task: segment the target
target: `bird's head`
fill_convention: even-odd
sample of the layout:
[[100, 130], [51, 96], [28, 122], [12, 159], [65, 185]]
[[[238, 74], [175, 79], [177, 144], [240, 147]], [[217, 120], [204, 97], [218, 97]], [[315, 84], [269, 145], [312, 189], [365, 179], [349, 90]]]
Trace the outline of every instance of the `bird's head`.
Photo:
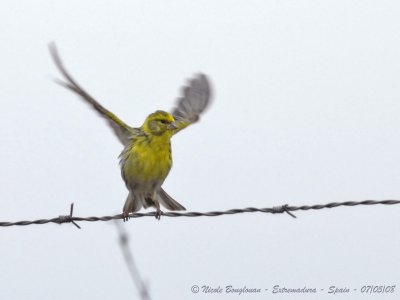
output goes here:
[[173, 130], [177, 128], [175, 124], [175, 120], [173, 116], [169, 113], [164, 111], [158, 110], [147, 117], [142, 127], [144, 131], [145, 132], [150, 134], [159, 136], [164, 134], [167, 133], [171, 134]]

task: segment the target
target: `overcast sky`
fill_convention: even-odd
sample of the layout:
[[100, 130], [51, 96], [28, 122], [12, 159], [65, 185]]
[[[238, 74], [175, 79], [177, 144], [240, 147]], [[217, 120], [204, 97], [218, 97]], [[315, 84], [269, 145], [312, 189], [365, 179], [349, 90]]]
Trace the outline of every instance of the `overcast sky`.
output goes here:
[[[123, 148], [103, 120], [73, 94], [54, 83], [52, 79], [59, 76], [47, 49], [48, 42], [55, 41], [66, 66], [79, 82], [106, 107], [132, 126], [140, 126], [148, 114], [158, 109], [170, 110], [185, 79], [200, 71], [210, 75], [215, 93], [214, 102], [200, 122], [175, 136], [172, 142], [174, 164], [164, 188], [190, 211], [206, 211], [250, 207], [270, 207], [287, 203], [291, 205], [322, 204], [334, 201], [400, 199], [400, 3], [396, 1], [310, 1], [227, 1], [2, 1], [0, 5], [0, 100], [2, 105], [0, 121], [0, 221], [14, 221], [56, 217], [68, 213], [70, 203], [75, 202], [75, 216], [99, 216], [120, 213], [127, 194], [116, 159]], [[297, 218], [259, 213], [211, 218], [144, 218], [132, 220], [125, 224], [134, 257], [153, 299], [325, 299], [330, 285], [351, 290], [340, 299], [364, 299], [372, 297], [360, 293], [364, 285], [397, 285], [393, 294], [375, 296], [381, 299], [398, 299], [400, 292], [400, 206], [381, 205], [298, 212]], [[81, 223], [82, 231], [69, 224], [0, 228], [0, 299], [138, 299], [119, 247], [116, 227], [112, 222]], [[318, 294], [272, 294], [271, 289], [277, 285], [288, 288], [317, 288]], [[227, 294], [224, 288], [229, 285], [238, 288], [260, 288], [262, 293], [246, 295]], [[193, 285], [223, 288], [223, 293], [215, 295], [191, 292]]]

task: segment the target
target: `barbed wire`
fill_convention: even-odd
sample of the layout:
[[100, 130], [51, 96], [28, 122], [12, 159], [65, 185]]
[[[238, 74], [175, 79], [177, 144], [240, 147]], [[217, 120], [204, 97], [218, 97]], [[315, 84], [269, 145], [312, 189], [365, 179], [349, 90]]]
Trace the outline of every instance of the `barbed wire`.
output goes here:
[[[232, 209], [224, 211], [196, 212], [188, 212], [184, 213], [172, 212], [162, 212], [160, 216], [167, 217], [215, 217], [225, 215], [230, 215], [246, 213], [255, 213], [255, 212], [276, 214], [281, 213], [286, 213], [296, 219], [296, 216], [291, 212], [300, 211], [318, 210], [328, 208], [336, 208], [342, 206], [349, 207], [363, 205], [391, 205], [400, 204], [400, 200], [366, 200], [362, 201], [357, 201], [335, 202], [324, 204], [293, 206], [289, 206], [288, 204], [267, 208], [258, 208], [250, 207], [242, 209]], [[71, 223], [80, 229], [80, 226], [76, 223], [85, 221], [90, 222], [116, 220], [120, 219], [124, 220], [124, 216], [121, 214], [110, 216], [94, 217], [96, 216], [88, 217], [77, 217], [73, 216], [73, 211], [74, 205], [72, 202], [69, 215], [61, 215], [57, 217], [49, 219], [40, 219], [32, 221], [0, 222], [0, 227], [21, 226], [26, 226], [35, 224], [40, 225], [50, 223], [62, 224], [65, 223]], [[155, 217], [155, 212], [151, 212], [147, 213], [131, 213], [128, 218]]]

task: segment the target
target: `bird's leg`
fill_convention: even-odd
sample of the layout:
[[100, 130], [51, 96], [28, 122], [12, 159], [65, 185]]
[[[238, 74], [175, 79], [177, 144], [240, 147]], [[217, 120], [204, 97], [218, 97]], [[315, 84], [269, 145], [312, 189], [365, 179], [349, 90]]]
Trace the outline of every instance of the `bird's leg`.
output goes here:
[[161, 220], [160, 219], [162, 212], [160, 208], [160, 205], [158, 201], [154, 201], [156, 208], [156, 212], [155, 217], [157, 220]]
[[160, 209], [161, 208], [157, 208], [156, 212], [155, 217], [157, 220], [161, 220], [160, 219], [162, 212]]
[[129, 212], [125, 212], [124, 210], [123, 215], [123, 222], [125, 222], [129, 220]]
[[157, 199], [157, 192], [154, 192], [152, 198], [152, 200], [156, 209], [155, 217], [157, 220], [161, 220], [160, 219], [162, 212], [160, 208], [160, 204], [158, 200]]

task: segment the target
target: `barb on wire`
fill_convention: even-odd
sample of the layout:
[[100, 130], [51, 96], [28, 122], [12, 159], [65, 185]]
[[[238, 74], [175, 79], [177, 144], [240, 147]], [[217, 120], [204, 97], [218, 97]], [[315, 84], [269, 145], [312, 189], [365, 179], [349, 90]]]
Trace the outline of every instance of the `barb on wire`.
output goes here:
[[[276, 214], [279, 213], [286, 213], [295, 218], [296, 216], [291, 212], [302, 210], [302, 211], [317, 210], [328, 208], [336, 208], [340, 206], [351, 207], [351, 206], [368, 205], [393, 205], [400, 204], [400, 200], [383, 200], [379, 201], [373, 200], [366, 200], [362, 201], [333, 202], [325, 204], [294, 206], [285, 205], [269, 208], [258, 208], [250, 207], [242, 209], [232, 209], [224, 211], [198, 212], [188, 212], [184, 213], [172, 212], [162, 212], [161, 215], [165, 217], [201, 217], [205, 216], [210, 217], [215, 217], [223, 215], [231, 215], [245, 213], [252, 213], [256, 212]], [[50, 219], [41, 219], [32, 221], [0, 222], [0, 227], [20, 226], [24, 226], [36, 224], [40, 224], [55, 223], [59, 224], [66, 223], [72, 223], [79, 228], [81, 227], [76, 222], [88, 221], [86, 222], [106, 221], [124, 219], [124, 215], [120, 214], [110, 216], [94, 217], [76, 217], [72, 215], [73, 211], [73, 204], [71, 204], [70, 214], [66, 216], [61, 216]], [[131, 213], [128, 218], [151, 217], [155, 217], [155, 212], [151, 212], [147, 213]]]
[[289, 211], [288, 208], [289, 207], [288, 204], [286, 204], [284, 205], [272, 207], [272, 212], [273, 214], [278, 213], [283, 213], [285, 212], [291, 216], [291, 217], [296, 218], [296, 216]]
[[72, 223], [74, 225], [79, 229], [81, 229], [81, 228], [73, 219], [73, 213], [74, 203], [71, 203], [70, 210], [70, 214], [68, 215], [60, 215], [59, 218], [58, 224], [68, 223]]
[[120, 222], [115, 221], [119, 234], [119, 240], [120, 244], [126, 264], [130, 273], [132, 279], [137, 289], [142, 300], [149, 300], [151, 299], [146, 285], [143, 281], [136, 265], [131, 251], [129, 245], [129, 239], [128, 235]]

